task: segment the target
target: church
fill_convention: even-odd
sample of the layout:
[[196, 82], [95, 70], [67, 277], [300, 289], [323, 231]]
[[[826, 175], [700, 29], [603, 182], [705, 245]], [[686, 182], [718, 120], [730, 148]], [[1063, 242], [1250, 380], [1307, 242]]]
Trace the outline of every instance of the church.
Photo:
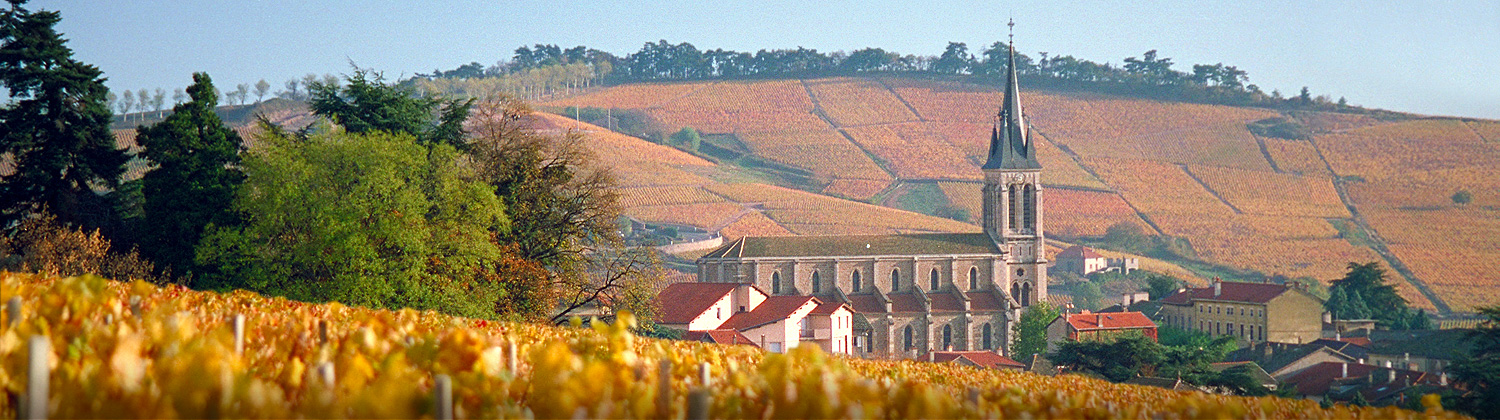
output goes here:
[[913, 358], [931, 351], [993, 350], [1009, 357], [1013, 323], [1018, 322], [1021, 309], [1047, 298], [1047, 279], [1042, 216], [1041, 167], [1023, 115], [1012, 43], [1004, 100], [994, 121], [987, 160], [984, 166], [982, 233], [945, 233], [817, 236], [744, 237], [731, 241], [696, 260], [698, 282], [751, 284], [775, 296], [814, 296], [823, 301], [846, 303], [855, 311], [854, 355], [877, 358]]

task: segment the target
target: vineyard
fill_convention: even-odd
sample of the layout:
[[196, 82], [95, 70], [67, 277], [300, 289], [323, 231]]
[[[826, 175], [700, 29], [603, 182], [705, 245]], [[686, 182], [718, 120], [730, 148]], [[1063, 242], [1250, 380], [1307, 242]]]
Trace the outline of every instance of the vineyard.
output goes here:
[[921, 123], [853, 127], [844, 130], [864, 149], [881, 158], [898, 179], [982, 179], [981, 171], [962, 152], [943, 140], [939, 134], [932, 132]]
[[1264, 138], [1263, 141], [1272, 160], [1284, 172], [1298, 175], [1313, 176], [1330, 176], [1327, 166], [1319, 156], [1315, 147], [1310, 142], [1269, 138]]
[[1308, 177], [1207, 166], [1190, 166], [1189, 171], [1236, 207], [1245, 213], [1265, 215], [1279, 215], [1299, 217], [1346, 218], [1352, 217], [1339, 198], [1329, 178]]
[[1479, 136], [1460, 120], [1417, 120], [1408, 122], [1362, 128], [1314, 138], [1335, 172], [1342, 176], [1355, 175], [1371, 181], [1379, 181], [1402, 177], [1414, 171], [1445, 170], [1481, 166], [1491, 166], [1500, 161], [1500, 149], [1481, 140]]
[[[1339, 406], [1325, 411], [1309, 400], [1231, 397], [1114, 384], [1078, 376], [1051, 377], [946, 364], [854, 360], [828, 355], [809, 345], [784, 354], [767, 354], [750, 347], [636, 338], [629, 332], [630, 316], [611, 326], [596, 322], [591, 328], [570, 328], [464, 319], [428, 312], [378, 310], [332, 304], [309, 304], [239, 292], [225, 294], [112, 282], [94, 277], [56, 279], [4, 273], [0, 291], [18, 303], [5, 320], [0, 385], [12, 393], [27, 389], [33, 371], [46, 376], [45, 415], [62, 418], [134, 417], [139, 418], [421, 418], [684, 418], [982, 418], [1048, 417], [1069, 418], [1458, 418], [1427, 397], [1425, 413], [1395, 409]], [[20, 398], [0, 400], [0, 415], [17, 418]]]
[[866, 79], [833, 79], [806, 83], [807, 87], [822, 106], [823, 111], [837, 126], [846, 127], [916, 121], [917, 117], [887, 88], [875, 81]]

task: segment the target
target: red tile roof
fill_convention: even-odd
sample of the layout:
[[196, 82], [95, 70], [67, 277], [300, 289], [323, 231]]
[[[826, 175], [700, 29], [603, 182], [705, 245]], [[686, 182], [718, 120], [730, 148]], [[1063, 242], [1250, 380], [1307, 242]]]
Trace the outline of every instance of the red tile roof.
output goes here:
[[823, 315], [833, 315], [840, 307], [847, 308], [850, 306], [843, 303], [830, 301], [821, 303], [820, 305], [810, 312], [810, 314]]
[[1025, 369], [1026, 365], [1013, 360], [992, 351], [935, 351], [921, 356], [916, 360], [928, 360], [930, 356], [932, 361], [938, 363], [949, 363], [960, 359], [964, 359], [980, 367], [996, 369]]
[[730, 330], [721, 329], [717, 330], [697, 331], [689, 331], [684, 333], [682, 339], [690, 341], [696, 341], [732, 345], [748, 345], [754, 347], [759, 348], [752, 340], [735, 330]]
[[966, 293], [967, 296], [970, 300], [970, 306], [971, 310], [982, 311], [991, 311], [1006, 310], [1005, 305], [992, 293], [985, 291], [971, 291]]
[[1119, 312], [1115, 313], [1090, 313], [1065, 315], [1069, 324], [1077, 331], [1087, 331], [1121, 329], [1155, 328], [1156, 324], [1139, 312]]
[[885, 311], [877, 296], [870, 294], [862, 294], [860, 295], [851, 295], [847, 296], [850, 305], [855, 312], [872, 314], [877, 313], [884, 313]]
[[723, 323], [719, 328], [723, 329], [746, 330], [773, 323], [786, 319], [807, 303], [821, 304], [821, 300], [811, 296], [771, 296], [754, 309], [747, 312], [735, 314]]
[[906, 293], [888, 295], [892, 303], [892, 312], [924, 312], [920, 301], [914, 294]]
[[1066, 249], [1055, 256], [1054, 259], [1062, 259], [1066, 258], [1081, 259], [1085, 259], [1106, 258], [1106, 257], [1089, 248], [1080, 245], [1076, 245]]
[[1333, 385], [1341, 381], [1367, 378], [1374, 371], [1376, 375], [1375, 382], [1377, 386], [1387, 383], [1390, 369], [1396, 371], [1396, 384], [1428, 384], [1435, 385], [1439, 383], [1437, 376], [1418, 371], [1385, 368], [1366, 364], [1347, 363], [1347, 375], [1344, 375], [1344, 363], [1330, 362], [1322, 362], [1307, 368], [1289, 378], [1285, 381], [1289, 386], [1294, 386], [1300, 395], [1325, 395]]
[[1214, 289], [1212, 285], [1201, 288], [1189, 288], [1162, 299], [1163, 303], [1180, 304], [1186, 305], [1195, 300], [1212, 300], [1254, 303], [1265, 303], [1292, 289], [1291, 287], [1281, 284], [1251, 283], [1241, 282], [1221, 282], [1221, 292], [1219, 296], [1214, 296]]
[[932, 311], [937, 312], [941, 311], [952, 312], [960, 312], [964, 311], [963, 302], [951, 293], [945, 292], [940, 292], [928, 295]]
[[691, 282], [671, 284], [658, 294], [657, 301], [660, 309], [657, 322], [664, 324], [686, 324], [690, 322], [741, 284], [735, 283], [707, 283]]

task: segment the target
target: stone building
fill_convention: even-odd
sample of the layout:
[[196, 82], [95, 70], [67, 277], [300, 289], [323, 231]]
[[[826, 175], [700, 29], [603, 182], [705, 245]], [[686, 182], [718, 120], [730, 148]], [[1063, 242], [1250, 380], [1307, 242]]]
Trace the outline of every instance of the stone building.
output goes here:
[[1072, 273], [1085, 276], [1095, 273], [1117, 271], [1124, 275], [1139, 269], [1139, 259], [1131, 257], [1109, 258], [1087, 247], [1076, 245], [1064, 250], [1053, 257], [1052, 270]]
[[848, 303], [863, 322], [855, 338], [855, 354], [873, 357], [913, 358], [933, 350], [996, 350], [1007, 353], [1012, 323], [1018, 321], [1020, 308], [1047, 299], [1042, 208], [1041, 170], [1022, 110], [1012, 48], [1011, 66], [1003, 103], [995, 118], [987, 160], [984, 166], [982, 232], [828, 236], [744, 237], [730, 242], [696, 260], [699, 282], [751, 284], [777, 296], [810, 295], [826, 301]]
[[1187, 288], [1162, 299], [1161, 318], [1164, 324], [1207, 333], [1214, 336], [1231, 335], [1252, 342], [1308, 343], [1321, 338], [1324, 301], [1299, 288], [1282, 284], [1223, 282], [1216, 279], [1210, 286], [1201, 288]]

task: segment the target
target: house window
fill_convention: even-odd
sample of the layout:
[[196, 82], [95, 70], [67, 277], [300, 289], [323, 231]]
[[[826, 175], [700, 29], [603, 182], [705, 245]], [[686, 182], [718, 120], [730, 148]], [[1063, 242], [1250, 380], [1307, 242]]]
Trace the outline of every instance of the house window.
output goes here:
[[913, 332], [912, 327], [908, 325], [904, 330], [903, 337], [904, 349], [910, 349], [914, 348], [913, 341]]
[[811, 276], [811, 287], [813, 293], [820, 293], [820, 277], [819, 272], [815, 270]]
[[894, 292], [899, 290], [899, 280], [900, 276], [899, 273], [899, 269], [893, 269], [891, 273], [891, 279], [890, 290]]
[[977, 267], [971, 267], [968, 278], [969, 282], [969, 289], [972, 290], [978, 289], [978, 276]]
[[930, 290], [935, 291], [939, 290], [940, 284], [940, 278], [938, 270], [934, 267], [930, 272]]
[[773, 272], [772, 277], [772, 290], [773, 294], [776, 293], [780, 293], [781, 289], [781, 279], [779, 275], [779, 271], [777, 272]]
[[774, 353], [782, 353], [782, 342], [772, 342], [768, 343], [767, 350]]
[[944, 325], [942, 333], [943, 340], [943, 344], [942, 348], [945, 350], [951, 350], [952, 338], [952, 330], [951, 325]]
[[985, 323], [982, 327], [982, 342], [983, 348], [987, 350], [992, 347], [992, 328], [989, 323]]
[[716, 307], [716, 319], [722, 319], [722, 308]]
[[861, 288], [861, 272], [857, 269], [852, 272], [852, 288], [853, 292], [859, 292]]

